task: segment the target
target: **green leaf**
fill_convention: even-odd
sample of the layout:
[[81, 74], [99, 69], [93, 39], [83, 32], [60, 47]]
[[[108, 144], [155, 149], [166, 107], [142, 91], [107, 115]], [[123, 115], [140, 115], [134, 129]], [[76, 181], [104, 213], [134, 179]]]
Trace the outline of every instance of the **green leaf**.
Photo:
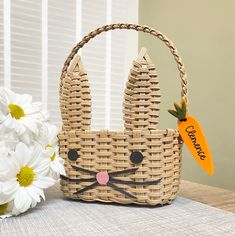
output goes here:
[[185, 119], [186, 118], [187, 108], [185, 100], [182, 100], [182, 110], [181, 108], [183, 119]]
[[174, 116], [178, 119], [179, 119], [179, 114], [174, 110], [168, 110], [169, 113]]
[[180, 106], [176, 103], [174, 103], [174, 106], [178, 114], [181, 114], [182, 112]]

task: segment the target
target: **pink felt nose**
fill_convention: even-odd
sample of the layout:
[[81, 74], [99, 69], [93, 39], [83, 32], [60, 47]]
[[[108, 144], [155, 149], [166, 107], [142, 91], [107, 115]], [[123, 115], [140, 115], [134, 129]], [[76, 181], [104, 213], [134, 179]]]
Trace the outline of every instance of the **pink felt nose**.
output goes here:
[[109, 180], [109, 176], [107, 172], [100, 172], [96, 174], [96, 178], [97, 182], [101, 185], [106, 185], [107, 184]]

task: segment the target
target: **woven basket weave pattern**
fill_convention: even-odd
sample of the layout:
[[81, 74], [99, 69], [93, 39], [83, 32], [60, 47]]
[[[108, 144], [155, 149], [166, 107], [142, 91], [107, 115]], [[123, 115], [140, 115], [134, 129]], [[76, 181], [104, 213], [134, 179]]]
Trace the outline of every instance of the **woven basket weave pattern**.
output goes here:
[[[132, 203], [146, 205], [153, 205], [169, 203], [175, 198], [178, 190], [180, 181], [181, 159], [181, 153], [182, 143], [177, 130], [170, 129], [162, 130], [157, 129], [160, 107], [160, 89], [155, 67], [148, 55], [145, 49], [142, 49], [138, 57], [134, 62], [128, 78], [124, 95], [123, 109], [125, 130], [118, 132], [105, 130], [95, 131], [90, 131], [91, 115], [91, 99], [87, 75], [82, 64], [81, 59], [76, 53], [83, 45], [96, 35], [104, 31], [120, 28], [134, 29], [143, 31], [154, 35], [152, 29], [146, 30], [146, 26], [115, 24], [102, 27], [92, 32], [82, 40], [79, 44], [75, 46], [65, 63], [61, 77], [61, 86], [60, 101], [63, 124], [63, 128], [59, 135], [60, 155], [65, 159], [65, 167], [67, 175], [70, 179], [85, 179], [93, 177], [89, 174], [76, 170], [71, 166], [74, 165], [86, 169], [99, 172], [110, 172], [123, 170], [138, 167], [138, 169], [133, 173], [118, 176], [120, 180], [140, 182], [161, 179], [160, 183], [144, 186], [131, 184], [129, 185], [118, 183], [118, 187], [134, 195], [137, 199], [133, 199], [107, 186], [97, 186], [81, 194], [74, 194], [76, 191], [92, 184], [89, 182], [81, 182], [77, 183], [64, 180], [61, 181], [61, 189], [67, 197], [74, 199], [80, 199], [88, 201], [92, 201], [115, 202], [125, 204]], [[171, 42], [160, 34], [160, 39], [165, 42], [170, 49], [176, 60], [180, 72], [182, 89], [182, 97], [186, 98], [187, 91], [185, 74], [181, 60]], [[133, 164], [130, 160], [130, 156], [133, 151], [138, 151], [142, 153], [144, 157], [143, 163], [138, 164]], [[67, 156], [70, 149], [76, 149], [79, 157], [76, 161], [70, 161]]]
[[137, 59], [133, 63], [133, 67], [130, 72], [126, 86], [124, 98], [124, 123], [125, 129], [130, 131], [135, 129], [148, 130], [156, 130], [158, 122], [160, 107], [159, 108], [160, 100], [160, 89], [156, 71], [155, 67], [148, 55], [146, 49], [142, 49]]
[[[126, 169], [137, 166], [131, 163], [129, 159], [130, 155], [133, 150], [140, 150], [145, 157], [143, 162], [139, 167], [135, 174], [119, 177], [119, 179], [126, 180], [132, 180], [137, 182], [162, 178], [162, 180], [158, 185], [140, 186], [133, 186], [119, 185], [124, 189], [134, 194], [138, 198], [137, 204], [145, 204], [152, 205], [170, 203], [175, 197], [179, 187], [180, 171], [181, 163], [180, 152], [181, 146], [178, 140], [178, 132], [174, 130], [165, 130], [167, 131], [133, 132], [119, 132], [97, 131], [78, 132], [74, 131], [66, 132], [60, 134], [60, 141], [61, 153], [66, 160], [67, 156], [67, 149], [77, 148], [81, 158], [75, 163], [83, 168], [100, 171], [113, 171]], [[133, 203], [132, 199], [128, 198], [106, 186], [100, 186], [86, 192], [81, 195], [72, 194], [77, 190], [89, 185], [91, 183], [69, 183], [62, 180], [62, 190], [66, 196], [75, 199], [81, 199], [89, 201], [99, 200], [100, 201], [114, 202], [126, 204]], [[80, 173], [73, 170], [69, 161], [66, 161], [65, 168], [71, 179], [82, 178], [88, 178], [92, 176]]]

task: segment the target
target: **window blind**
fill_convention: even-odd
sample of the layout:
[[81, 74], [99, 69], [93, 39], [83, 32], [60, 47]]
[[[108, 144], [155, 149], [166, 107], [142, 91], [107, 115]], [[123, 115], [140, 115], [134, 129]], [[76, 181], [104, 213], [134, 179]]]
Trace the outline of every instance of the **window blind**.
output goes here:
[[41, 92], [41, 88], [42, 84], [41, 79], [41, 3], [40, 1], [18, 0], [11, 0], [11, 23], [10, 27], [11, 31], [11, 87], [15, 92], [20, 93], [29, 93], [33, 95], [34, 100], [40, 101], [42, 99]]
[[4, 40], [3, 36], [4, 38], [3, 32], [4, 30], [3, 19], [4, 18], [3, 11], [4, 13], [3, 8], [3, 1], [0, 1], [0, 86], [3, 86], [4, 82], [4, 52], [3, 54], [4, 46]]
[[[28, 93], [33, 95], [34, 101], [43, 101], [43, 107], [49, 110], [52, 122], [60, 125], [61, 121], [59, 107], [59, 80], [62, 66], [66, 57], [72, 48], [83, 36], [96, 28], [108, 23], [119, 22], [128, 22], [137, 23], [138, 17], [138, 1], [134, 0], [127, 1], [123, 0], [102, 0], [98, 1], [90, 0], [41, 0], [37, 1], [31, 0], [2, 0], [0, 6], [0, 84], [9, 87], [15, 91], [21, 93]], [[108, 128], [114, 130], [123, 128], [122, 101], [125, 81], [133, 59], [137, 54], [138, 43], [137, 40], [137, 34], [130, 33], [123, 30], [119, 32], [109, 32], [101, 34], [84, 46], [81, 52], [83, 62], [89, 78], [92, 96], [92, 129], [101, 129]]]
[[48, 2], [48, 107], [47, 107], [50, 112], [51, 120], [53, 121], [60, 122], [59, 97], [59, 82], [61, 70], [66, 57], [76, 42], [76, 1], [50, 0]]

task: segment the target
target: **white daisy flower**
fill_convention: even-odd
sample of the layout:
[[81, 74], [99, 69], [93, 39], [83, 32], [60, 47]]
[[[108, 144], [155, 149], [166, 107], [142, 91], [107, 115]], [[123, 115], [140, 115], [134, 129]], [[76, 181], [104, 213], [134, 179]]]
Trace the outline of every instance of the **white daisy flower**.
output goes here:
[[[0, 205], [0, 220], [2, 220], [6, 218], [8, 218], [14, 215], [16, 216], [20, 214], [20, 212], [14, 207], [14, 203], [13, 201], [9, 203], [7, 203]], [[0, 196], [1, 198], [1, 194]]]
[[[4, 205], [0, 205], [0, 220], [14, 216], [16, 216], [22, 213], [17, 209], [16, 208], [14, 205], [14, 201], [11, 201], [11, 202], [3, 204]], [[37, 202], [34, 201], [32, 204], [32, 208], [36, 206]], [[0, 197], [1, 199], [1, 194]]]
[[59, 180], [60, 175], [66, 175], [64, 167], [64, 161], [59, 155], [59, 150], [58, 146], [52, 147], [48, 146], [45, 151], [47, 155], [50, 159], [49, 170], [49, 176], [50, 176], [57, 180], [58, 178]]
[[58, 133], [58, 128], [54, 125], [45, 124], [42, 130], [41, 136], [40, 137], [40, 141], [43, 146], [45, 149], [45, 151], [44, 152], [46, 157], [50, 160], [49, 169], [49, 176], [54, 177], [52, 178], [58, 179], [59, 177], [59, 175], [65, 175], [64, 162], [64, 160], [59, 156], [58, 139], [57, 137]]
[[[11, 215], [9, 208], [10, 208], [9, 203], [5, 203], [5, 204], [0, 205], [0, 220], [10, 217]], [[0, 196], [1, 198], [1, 194]]]
[[6, 88], [0, 88], [0, 124], [5, 127], [14, 129], [20, 136], [27, 130], [37, 134], [38, 132], [38, 126], [40, 122], [41, 112], [41, 103], [32, 103], [32, 96], [26, 94], [22, 95], [17, 94]]
[[51, 178], [46, 176], [46, 172], [48, 167], [48, 163], [42, 156], [42, 147], [37, 144], [30, 150], [26, 145], [22, 143], [18, 143], [14, 152], [11, 157], [6, 160], [0, 159], [0, 165], [2, 164], [7, 167], [7, 172], [3, 175], [0, 174], [1, 189], [0, 196], [0, 205], [14, 201], [14, 206], [15, 210], [21, 213], [36, 205], [36, 203], [40, 202], [41, 198], [45, 199], [43, 189], [47, 188], [53, 185], [56, 182]]

